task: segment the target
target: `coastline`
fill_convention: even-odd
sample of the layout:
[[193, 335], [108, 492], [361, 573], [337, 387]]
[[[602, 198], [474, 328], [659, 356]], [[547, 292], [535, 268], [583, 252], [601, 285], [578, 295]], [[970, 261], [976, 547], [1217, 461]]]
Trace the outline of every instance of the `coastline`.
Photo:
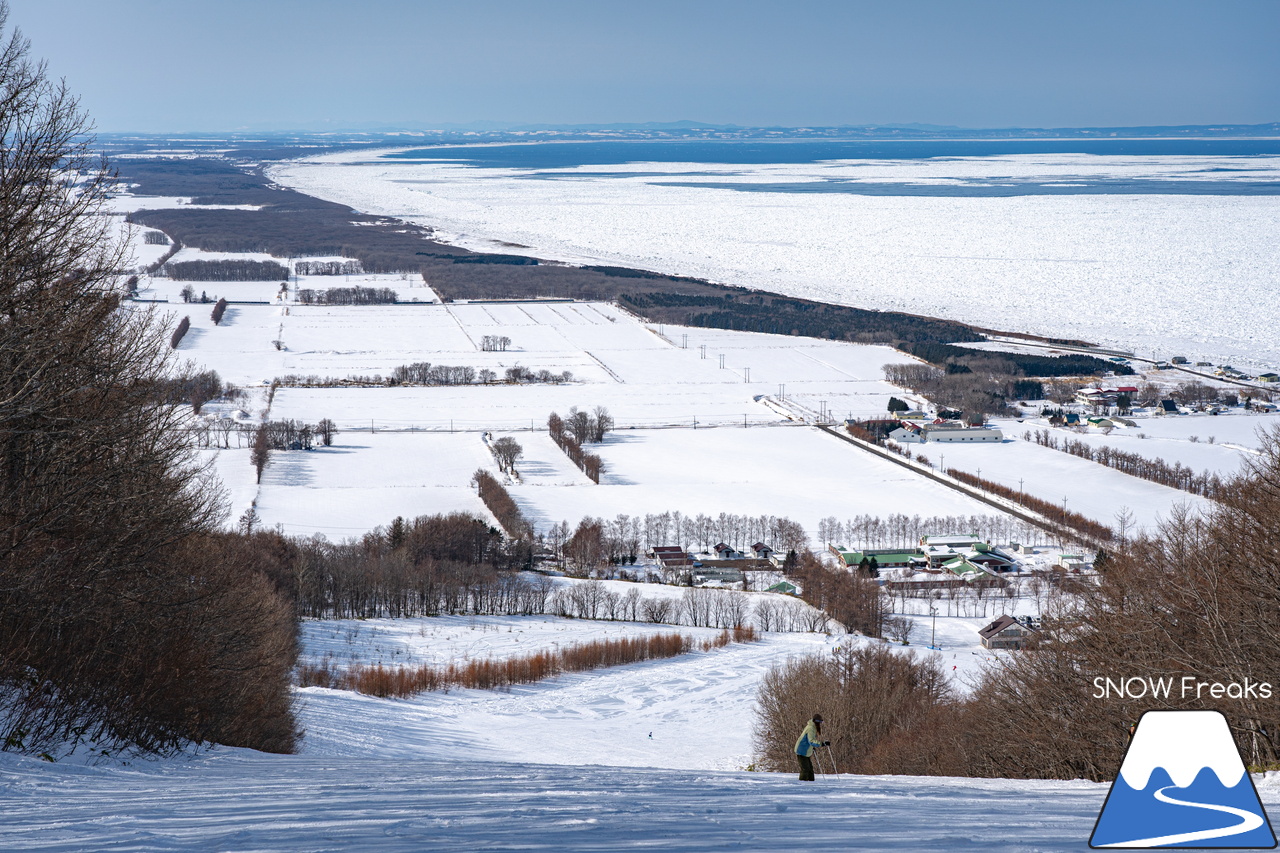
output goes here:
[[[726, 242], [768, 229], [770, 220], [749, 217], [759, 210], [732, 190], [680, 190], [625, 173], [708, 167], [704, 164], [627, 164], [614, 171], [622, 178], [593, 180], [589, 170], [559, 170], [555, 180], [530, 180], [518, 170], [473, 166], [460, 161], [378, 160], [365, 151], [318, 155], [269, 166], [270, 179], [303, 193], [431, 228], [439, 241], [481, 253], [501, 253], [578, 266], [604, 264], [758, 290], [828, 304], [943, 318], [986, 328], [1004, 328], [1041, 337], [1083, 339], [1161, 359], [1175, 355], [1275, 369], [1280, 353], [1269, 330], [1280, 323], [1280, 313], [1240, 302], [1234, 290], [1242, 279], [1255, 281], [1260, 295], [1279, 282], [1280, 255], [1245, 234], [1195, 233], [1200, 221], [1280, 223], [1280, 201], [1266, 197], [1074, 196], [1067, 207], [1049, 197], [991, 200], [959, 199], [834, 201], [819, 206], [794, 194], [752, 193], [795, 208], [795, 216], [813, 224], [806, 238], [797, 227], [769, 246], [768, 236], [756, 238], [732, 264], [723, 263]], [[998, 211], [994, 223], [1013, 236], [1045, 241], [1044, 230], [1057, 230], [1053, 245], [1068, 257], [1020, 257], [1007, 251], [1021, 243], [986, 240], [992, 251], [913, 253], [914, 245], [898, 240], [896, 256], [866, 237], [858, 250], [880, 256], [845, 278], [837, 262], [809, 261], [808, 277], [790, 271], [827, 249], [838, 260], [854, 254], [815, 213], [830, 209], [843, 216], [866, 219], [868, 209], [902, 217], [925, 208], [944, 210], [929, 225], [939, 231], [973, 211]], [[1201, 261], [1220, 235], [1225, 239], [1217, 254], [1238, 253], [1244, 261], [1208, 265], [1201, 281], [1187, 282], [1179, 273]], [[1141, 231], [1150, 222], [1163, 223], [1168, 232], [1160, 245], [1144, 245]], [[664, 230], [683, 238], [674, 253], [656, 245], [651, 233]], [[646, 216], [660, 220], [640, 235], [626, 231]], [[1151, 268], [1149, 277], [1122, 270], [1122, 260]], [[789, 237], [812, 240], [811, 248], [786, 246]], [[723, 227], [707, 220], [716, 213], [735, 220]], [[956, 296], [975, 281], [984, 289]], [[425, 146], [403, 146], [378, 151], [408, 151]], [[1151, 291], [1145, 296], [1133, 294], [1139, 283]], [[596, 230], [581, 240], [574, 228]], [[1059, 225], [1063, 210], [1079, 211]], [[1173, 246], [1179, 233], [1192, 245]], [[586, 216], [618, 221], [591, 224]], [[1073, 233], [1078, 219], [1088, 234]], [[1109, 251], [1103, 261], [1086, 256]]]

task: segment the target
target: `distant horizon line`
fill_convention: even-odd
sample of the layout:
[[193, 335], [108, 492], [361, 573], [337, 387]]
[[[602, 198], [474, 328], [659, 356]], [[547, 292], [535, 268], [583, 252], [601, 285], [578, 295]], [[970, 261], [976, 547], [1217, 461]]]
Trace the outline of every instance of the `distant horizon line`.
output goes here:
[[969, 127], [909, 122], [904, 123], [765, 125], [748, 125], [682, 120], [669, 122], [556, 123], [508, 123], [481, 121], [467, 123], [350, 125], [339, 127], [248, 127], [214, 130], [97, 131], [98, 138], [139, 137], [158, 138], [191, 137], [282, 136], [327, 137], [340, 135], [361, 136], [488, 136], [514, 134], [659, 133], [666, 132], [735, 134], [754, 139], [746, 134], [817, 134], [831, 138], [833, 134], [848, 134], [862, 138], [899, 139], [1015, 138], [1040, 139], [1201, 138], [1280, 138], [1280, 121], [1247, 124], [1237, 123], [1046, 126]]

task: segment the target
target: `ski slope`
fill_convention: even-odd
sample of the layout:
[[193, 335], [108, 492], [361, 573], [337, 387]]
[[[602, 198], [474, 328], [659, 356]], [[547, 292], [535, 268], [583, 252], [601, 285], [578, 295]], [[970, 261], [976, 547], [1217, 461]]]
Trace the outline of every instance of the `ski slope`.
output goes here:
[[[1027, 782], [895, 777], [826, 777], [804, 786], [790, 774], [749, 772], [756, 682], [767, 667], [794, 655], [824, 651], [841, 642], [872, 642], [817, 634], [767, 634], [762, 642], [566, 676], [501, 692], [462, 690], [391, 701], [318, 687], [298, 690], [299, 717], [307, 733], [299, 756], [273, 756], [225, 747], [172, 760], [115, 761], [95, 766], [72, 761], [56, 764], [0, 753], [0, 813], [5, 814], [5, 848], [62, 851], [93, 849], [197, 850], [604, 850], [619, 849], [776, 851], [800, 841], [811, 850], [874, 850], [1079, 849], [1105, 796], [1106, 786], [1082, 782]], [[562, 640], [671, 627], [513, 617], [450, 617], [439, 620], [375, 620], [371, 623], [307, 622], [304, 641], [310, 657], [347, 646], [359, 659], [398, 659], [406, 646], [441, 650], [445, 656], [516, 653]]]
[[802, 784], [783, 774], [500, 763], [477, 760], [464, 740], [447, 743], [452, 761], [402, 754], [395, 758], [277, 757], [224, 748], [188, 761], [114, 767], [50, 766], [33, 759], [0, 754], [4, 784], [0, 791], [6, 849], [72, 853], [87, 850], [377, 851], [381, 853], [496, 850], [557, 851], [659, 850], [664, 851], [881, 851], [1083, 851], [1108, 788], [1087, 782], [1041, 782], [903, 777], [847, 777]]

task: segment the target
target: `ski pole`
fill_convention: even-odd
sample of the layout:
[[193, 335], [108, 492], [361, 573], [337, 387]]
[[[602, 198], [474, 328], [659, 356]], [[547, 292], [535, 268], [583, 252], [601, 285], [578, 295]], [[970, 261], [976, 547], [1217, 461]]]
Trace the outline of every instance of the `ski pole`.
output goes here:
[[825, 778], [827, 775], [819, 758], [819, 750], [815, 748], [812, 754], [813, 761], [817, 765], [820, 776], [821, 774]]

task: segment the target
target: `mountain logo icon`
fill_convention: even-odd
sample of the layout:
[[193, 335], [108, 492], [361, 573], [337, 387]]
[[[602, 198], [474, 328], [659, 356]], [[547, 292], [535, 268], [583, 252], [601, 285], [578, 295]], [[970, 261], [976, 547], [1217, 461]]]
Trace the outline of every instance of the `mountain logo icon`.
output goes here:
[[1274, 849], [1278, 844], [1254, 786], [1234, 742], [1225, 717], [1218, 711], [1148, 711], [1142, 716], [1097, 821], [1089, 843], [1091, 848], [1152, 848], [1185, 847], [1228, 849]]

